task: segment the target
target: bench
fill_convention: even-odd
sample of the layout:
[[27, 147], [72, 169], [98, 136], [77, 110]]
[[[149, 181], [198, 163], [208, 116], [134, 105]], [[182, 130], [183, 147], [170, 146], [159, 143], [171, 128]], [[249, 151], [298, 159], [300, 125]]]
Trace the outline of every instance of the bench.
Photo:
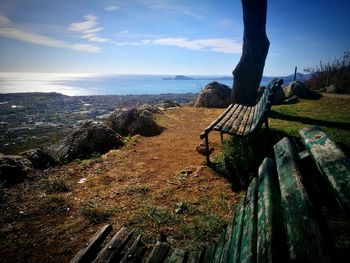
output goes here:
[[348, 216], [350, 216], [350, 159], [346, 157], [339, 146], [333, 141], [317, 126], [311, 126], [313, 127], [301, 129], [299, 132], [306, 148], [307, 148], [310, 153], [323, 177], [337, 200], [344, 213]]
[[207, 164], [210, 165], [210, 161], [209, 154], [210, 156], [208, 134], [212, 131], [219, 131], [221, 135], [221, 141], [223, 138], [223, 134], [226, 134], [240, 136], [244, 136], [250, 134], [260, 127], [264, 122], [268, 129], [268, 114], [271, 108], [271, 104], [273, 96], [276, 90], [284, 83], [282, 79], [279, 80], [275, 79], [268, 84], [267, 88], [264, 89], [263, 93], [258, 102], [255, 106], [246, 106], [238, 104], [230, 104], [227, 109], [200, 134], [200, 139], [205, 139], [205, 145], [206, 149], [205, 153], [207, 160]]
[[[224, 263], [233, 262], [321, 262], [326, 263], [331, 262], [332, 256], [338, 255], [336, 251], [332, 251], [330, 241], [320, 218], [320, 207], [314, 204], [315, 199], [310, 197], [310, 188], [306, 186], [306, 181], [310, 176], [306, 167], [311, 165], [304, 160], [313, 161], [313, 159], [307, 157], [292, 139], [285, 137], [274, 146], [274, 160], [270, 158], [265, 158], [259, 168], [258, 175], [251, 181], [246, 194], [237, 207], [233, 218], [217, 241], [205, 249], [194, 251], [186, 251], [178, 249], [172, 249], [169, 243], [160, 240], [153, 246], [145, 245], [139, 236], [132, 240], [133, 232], [125, 228], [118, 231], [114, 237], [102, 247], [102, 242], [112, 230], [110, 225], [102, 227], [89, 242], [74, 258], [71, 262], [146, 262], [150, 263], [173, 262], [185, 263], [206, 262]], [[320, 139], [322, 136], [329, 146], [329, 138], [321, 133], [316, 127], [300, 130], [303, 140], [307, 138]], [[318, 150], [314, 157], [316, 163], [329, 158], [334, 157], [332, 151], [323, 152]], [[347, 186], [350, 180], [348, 171], [348, 177], [341, 180]], [[312, 147], [311, 142], [307, 139], [305, 147]], [[320, 152], [324, 158], [319, 158]], [[335, 195], [338, 200], [341, 195]]]

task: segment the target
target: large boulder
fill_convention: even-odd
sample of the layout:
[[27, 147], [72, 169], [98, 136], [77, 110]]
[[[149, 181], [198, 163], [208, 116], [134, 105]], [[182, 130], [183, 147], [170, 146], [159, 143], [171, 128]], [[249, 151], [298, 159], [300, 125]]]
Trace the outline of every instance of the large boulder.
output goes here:
[[196, 107], [218, 108], [225, 108], [229, 106], [231, 102], [231, 89], [227, 86], [223, 84], [221, 84], [215, 81], [208, 84], [206, 86], [200, 93], [196, 99], [194, 105]]
[[27, 175], [33, 168], [30, 161], [24, 157], [19, 155], [0, 155], [0, 184], [7, 186], [22, 182]]
[[165, 100], [163, 101], [157, 105], [157, 107], [163, 110], [165, 110], [171, 108], [177, 108], [182, 106], [178, 103], [170, 100]]
[[106, 125], [102, 123], [95, 123], [91, 121], [88, 121], [84, 123], [62, 141], [58, 144], [53, 147], [53, 152], [60, 160], [65, 161], [70, 161], [77, 158], [88, 158], [94, 153], [104, 153], [112, 149], [122, 145], [122, 139], [120, 135]]
[[299, 81], [293, 81], [287, 86], [282, 89], [284, 89], [285, 97], [288, 99], [293, 97], [294, 96], [298, 97], [296, 98], [309, 99], [317, 99], [321, 97], [321, 95], [309, 89], [303, 82]]
[[44, 170], [49, 168], [57, 164], [57, 161], [49, 154], [43, 151], [42, 149], [38, 148], [36, 149], [28, 150], [28, 151], [21, 153], [21, 155], [28, 159], [31, 163], [32, 165], [35, 169]]
[[274, 94], [272, 99], [272, 103], [273, 105], [277, 105], [284, 104], [284, 103], [286, 99], [286, 97], [284, 91], [282, 87], [278, 87]]
[[127, 109], [117, 109], [109, 115], [105, 123], [112, 129], [120, 133], [125, 135], [129, 134], [133, 135], [137, 134], [145, 136], [151, 136], [160, 134], [162, 132], [163, 128], [158, 125], [155, 121], [152, 112], [147, 109], [138, 108], [140, 109], [132, 108]]

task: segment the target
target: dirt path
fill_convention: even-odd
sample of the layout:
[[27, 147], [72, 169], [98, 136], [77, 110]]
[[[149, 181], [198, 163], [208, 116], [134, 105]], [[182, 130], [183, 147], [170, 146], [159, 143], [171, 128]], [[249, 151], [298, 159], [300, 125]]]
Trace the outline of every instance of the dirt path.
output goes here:
[[[20, 261], [37, 262], [67, 262], [84, 245], [95, 231], [105, 223], [112, 223], [114, 230], [126, 225], [142, 234], [145, 241], [154, 242], [160, 233], [166, 234], [173, 246], [189, 249], [204, 245], [217, 237], [221, 232], [223, 227], [233, 216], [234, 206], [239, 200], [240, 196], [232, 192], [229, 183], [224, 179], [219, 177], [203, 165], [205, 158], [194, 150], [199, 142], [199, 134], [208, 124], [220, 114], [223, 110], [184, 107], [179, 109], [168, 110], [158, 116], [158, 122], [167, 128], [159, 136], [149, 137], [133, 136], [124, 148], [111, 151], [98, 159], [76, 162], [57, 168], [45, 175], [40, 175], [32, 180], [11, 189], [11, 203], [3, 209], [0, 218], [3, 227], [0, 232], [0, 257], [6, 262]], [[70, 185], [71, 191], [51, 193], [44, 190], [54, 180]], [[217, 134], [210, 138], [215, 148], [219, 149], [219, 135]], [[91, 219], [103, 219], [98, 223], [91, 223]]]

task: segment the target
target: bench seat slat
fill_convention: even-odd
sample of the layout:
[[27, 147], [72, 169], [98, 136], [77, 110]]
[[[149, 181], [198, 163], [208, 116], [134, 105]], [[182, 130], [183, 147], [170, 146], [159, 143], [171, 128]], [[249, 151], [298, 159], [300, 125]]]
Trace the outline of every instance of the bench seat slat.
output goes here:
[[257, 108], [255, 105], [254, 108], [253, 106], [250, 112], [249, 117], [247, 121], [243, 135], [245, 135], [249, 133], [250, 129], [251, 126], [253, 121], [254, 121], [254, 118]]
[[228, 127], [228, 133], [231, 134], [235, 134], [242, 120], [244, 115], [246, 112], [248, 108], [247, 106], [243, 106], [242, 109], [238, 115], [235, 119], [234, 122], [231, 123], [230, 127]]
[[236, 110], [238, 106], [238, 104], [234, 104], [231, 108], [221, 120], [214, 128], [214, 130], [221, 130], [222, 126], [229, 120]]
[[287, 246], [288, 246], [290, 262], [330, 262], [328, 254], [317, 222], [314, 216], [314, 209], [303, 185], [299, 166], [297, 162], [298, 158], [295, 146], [289, 138], [285, 137], [274, 146], [275, 156], [281, 195], [281, 202], [282, 212], [286, 233]]
[[248, 107], [246, 113], [245, 113], [238, 129], [237, 132], [238, 135], [243, 135], [249, 118], [250, 116], [250, 112], [252, 111], [253, 107]]
[[333, 141], [317, 126], [311, 126], [313, 127], [301, 129], [299, 132], [307, 149], [309, 150], [321, 173], [328, 182], [342, 210], [349, 216], [350, 214], [350, 159], [346, 157], [338, 145]]
[[240, 113], [244, 106], [242, 105], [238, 105], [238, 106], [229, 120], [225, 123], [221, 129], [224, 132], [229, 132], [230, 128], [231, 128], [233, 123], [238, 117]]

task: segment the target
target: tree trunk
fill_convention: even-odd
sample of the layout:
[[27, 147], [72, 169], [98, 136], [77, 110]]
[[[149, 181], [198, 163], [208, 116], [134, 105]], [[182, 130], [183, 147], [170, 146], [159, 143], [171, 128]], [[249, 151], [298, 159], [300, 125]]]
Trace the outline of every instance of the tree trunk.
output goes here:
[[266, 58], [270, 44], [266, 34], [266, 22], [267, 0], [242, 0], [243, 13], [244, 29], [243, 42], [242, 55], [238, 64], [233, 72], [234, 81], [232, 95], [232, 102], [250, 106], [256, 105], [256, 100], [257, 90], [261, 81]]

